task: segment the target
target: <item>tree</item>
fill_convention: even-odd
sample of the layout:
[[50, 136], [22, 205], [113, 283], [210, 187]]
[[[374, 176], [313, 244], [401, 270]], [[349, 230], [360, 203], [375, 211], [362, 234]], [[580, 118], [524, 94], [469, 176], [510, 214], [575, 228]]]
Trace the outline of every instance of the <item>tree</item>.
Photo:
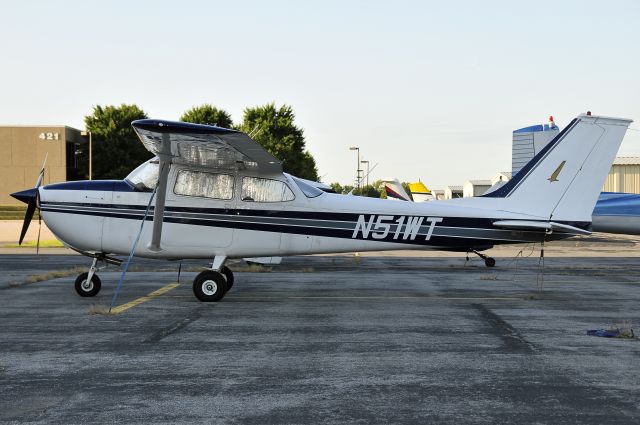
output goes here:
[[216, 108], [216, 107], [210, 104], [204, 104], [199, 106], [195, 106], [184, 112], [180, 119], [181, 121], [199, 124], [215, 125], [219, 127], [232, 128], [233, 124], [230, 114], [224, 110]]
[[341, 194], [343, 193], [343, 187], [340, 183], [336, 182], [332, 183], [331, 182], [330, 186], [336, 193]]
[[[387, 197], [386, 192], [384, 186], [384, 181], [380, 180], [376, 180], [371, 184], [362, 186], [358, 189], [351, 185], [347, 185], [343, 186], [338, 182], [332, 183], [330, 185], [337, 193], [342, 194], [347, 194], [352, 191], [354, 196], [362, 196], [369, 197], [386, 199]], [[403, 187], [409, 188], [407, 183], [402, 183]]]
[[[137, 166], [152, 157], [151, 153], [147, 151], [137, 136], [131, 125], [134, 120], [147, 118], [146, 113], [136, 105], [129, 105], [123, 104], [119, 106], [108, 105], [103, 107], [99, 105], [94, 107], [91, 115], [85, 116], [85, 128], [92, 133], [92, 179], [122, 179]], [[88, 177], [88, 145], [84, 145], [79, 155], [79, 174]]]
[[356, 188], [353, 192], [354, 195], [359, 196], [378, 198], [380, 198], [381, 194], [380, 190], [373, 185], [365, 185], [358, 188], [360, 189]]
[[240, 130], [248, 134], [274, 156], [283, 162], [284, 171], [299, 177], [316, 181], [318, 180], [318, 173], [313, 156], [305, 149], [306, 145], [302, 129], [294, 124], [295, 116], [291, 107], [287, 105], [276, 108], [275, 103], [245, 109], [243, 119]]

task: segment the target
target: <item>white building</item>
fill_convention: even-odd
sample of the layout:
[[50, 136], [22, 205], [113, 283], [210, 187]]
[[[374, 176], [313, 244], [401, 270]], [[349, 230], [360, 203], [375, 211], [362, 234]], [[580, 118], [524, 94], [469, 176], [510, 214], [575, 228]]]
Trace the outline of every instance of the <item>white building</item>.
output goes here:
[[493, 186], [501, 182], [503, 184], [509, 181], [512, 177], [512, 172], [508, 172], [502, 171], [504, 172], [498, 172], [491, 180], [491, 185]]
[[463, 197], [463, 186], [452, 185], [450, 186], [445, 186], [444, 193], [444, 199], [448, 199], [459, 198]]
[[431, 192], [436, 199], [439, 200], [446, 199], [445, 196], [445, 191], [443, 190], [436, 189], [432, 189]]
[[472, 197], [479, 196], [485, 193], [492, 185], [490, 180], [469, 180], [464, 183], [463, 190], [463, 197]]

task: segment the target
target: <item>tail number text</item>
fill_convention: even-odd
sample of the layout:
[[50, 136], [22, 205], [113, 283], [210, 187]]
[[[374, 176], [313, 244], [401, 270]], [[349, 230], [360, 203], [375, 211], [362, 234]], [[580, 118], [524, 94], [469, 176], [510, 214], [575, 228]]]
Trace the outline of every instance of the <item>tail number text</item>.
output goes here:
[[371, 234], [371, 238], [380, 240], [385, 239], [392, 234], [392, 240], [414, 240], [416, 237], [425, 219], [428, 224], [428, 229], [425, 238], [426, 241], [430, 240], [436, 225], [444, 220], [442, 217], [426, 217], [400, 216], [399, 217], [388, 215], [370, 215], [367, 222], [365, 215], [360, 215], [351, 238], [357, 238], [360, 233], [362, 238], [368, 239]]

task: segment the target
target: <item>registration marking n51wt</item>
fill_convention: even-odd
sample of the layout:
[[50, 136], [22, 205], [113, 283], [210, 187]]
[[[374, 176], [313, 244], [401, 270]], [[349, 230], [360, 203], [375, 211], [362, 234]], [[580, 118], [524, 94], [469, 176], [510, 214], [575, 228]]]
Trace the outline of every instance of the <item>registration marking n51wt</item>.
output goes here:
[[[420, 228], [425, 220], [425, 217], [415, 216], [400, 216], [397, 218], [391, 215], [370, 215], [368, 223], [364, 215], [360, 214], [351, 238], [357, 238], [360, 232], [363, 239], [367, 239], [371, 234], [371, 238], [380, 240], [385, 239], [391, 234], [392, 224], [396, 225], [395, 231], [392, 234], [392, 240], [414, 240], [416, 237]], [[437, 224], [443, 221], [443, 217], [426, 217], [426, 222], [430, 224], [424, 240], [429, 241]]]

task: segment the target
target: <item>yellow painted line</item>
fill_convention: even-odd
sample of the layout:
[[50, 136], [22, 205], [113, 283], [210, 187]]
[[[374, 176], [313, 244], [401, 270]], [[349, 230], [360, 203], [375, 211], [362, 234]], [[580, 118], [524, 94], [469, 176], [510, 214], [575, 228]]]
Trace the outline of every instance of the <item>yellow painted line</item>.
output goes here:
[[180, 285], [180, 283], [172, 283], [152, 292], [147, 295], [136, 299], [124, 304], [115, 307], [111, 310], [111, 314], [118, 314], [143, 303], [151, 300], [156, 297], [160, 296], [174, 289]]

